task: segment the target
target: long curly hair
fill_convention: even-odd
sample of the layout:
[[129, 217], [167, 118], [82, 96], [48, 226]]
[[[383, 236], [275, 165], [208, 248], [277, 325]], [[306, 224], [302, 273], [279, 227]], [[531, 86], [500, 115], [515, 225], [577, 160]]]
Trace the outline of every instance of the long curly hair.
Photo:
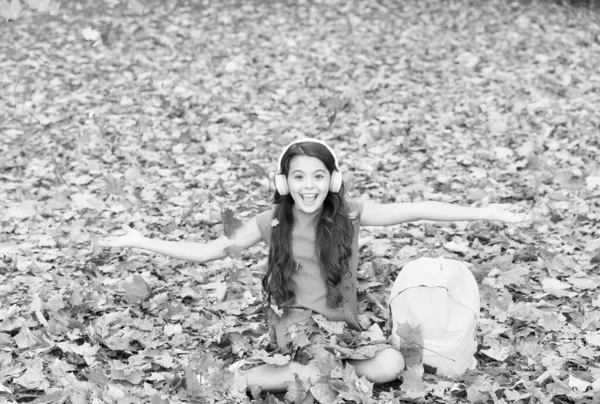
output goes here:
[[[343, 301], [340, 285], [344, 275], [349, 274], [349, 263], [353, 234], [353, 229], [349, 214], [349, 209], [345, 197], [346, 189], [343, 183], [340, 191], [336, 193], [329, 192], [325, 198], [316, 231], [316, 246], [322, 274], [327, 286], [327, 306], [334, 308], [341, 306]], [[275, 190], [274, 199], [274, 219], [278, 220], [278, 225], [272, 228], [271, 243], [266, 274], [262, 280], [263, 292], [265, 296], [265, 303], [270, 304], [274, 303], [281, 307], [285, 307], [293, 303], [295, 298], [295, 287], [292, 276], [297, 269], [298, 264], [294, 261], [292, 251], [292, 233], [294, 225], [294, 199], [289, 195], [282, 195]], [[290, 163], [293, 158], [300, 155], [314, 157], [322, 161], [330, 174], [336, 169], [335, 160], [328, 148], [321, 144], [309, 141], [295, 144], [288, 148], [281, 160], [281, 174], [288, 176]]]

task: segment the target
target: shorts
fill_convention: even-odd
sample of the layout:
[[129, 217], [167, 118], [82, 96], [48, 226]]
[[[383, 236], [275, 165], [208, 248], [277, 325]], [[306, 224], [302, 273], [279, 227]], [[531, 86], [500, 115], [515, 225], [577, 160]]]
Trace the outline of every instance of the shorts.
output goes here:
[[303, 363], [317, 357], [334, 355], [335, 359], [346, 360], [361, 360], [373, 358], [382, 351], [389, 348], [396, 349], [386, 341], [370, 341], [364, 332], [349, 329], [344, 322], [337, 321], [321, 322], [321, 326], [315, 319], [316, 314], [312, 310], [297, 308], [288, 308], [283, 315], [271, 314], [270, 319], [271, 340], [276, 342], [278, 350], [282, 353], [291, 354], [293, 359]]

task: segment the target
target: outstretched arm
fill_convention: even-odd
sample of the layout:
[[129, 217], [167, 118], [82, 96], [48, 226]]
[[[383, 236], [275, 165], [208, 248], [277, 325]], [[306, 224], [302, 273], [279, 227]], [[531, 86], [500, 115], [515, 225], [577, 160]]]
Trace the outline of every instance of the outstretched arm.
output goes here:
[[257, 243], [261, 240], [261, 235], [255, 217], [245, 223], [237, 229], [232, 238], [221, 238], [204, 243], [177, 241], [167, 241], [145, 237], [140, 232], [125, 225], [123, 227], [126, 231], [124, 235], [107, 237], [99, 240], [98, 245], [105, 247], [131, 247], [138, 248], [158, 253], [175, 258], [193, 262], [203, 263], [214, 260], [223, 258], [228, 255], [226, 249], [229, 247], [241, 250], [249, 247]]
[[480, 208], [465, 206], [433, 201], [424, 201], [426, 202], [382, 204], [366, 202], [364, 205], [360, 224], [378, 226], [391, 225], [420, 220], [445, 221], [480, 220], [500, 221], [510, 223], [519, 223], [529, 220], [529, 215], [522, 213], [513, 213], [496, 204]]

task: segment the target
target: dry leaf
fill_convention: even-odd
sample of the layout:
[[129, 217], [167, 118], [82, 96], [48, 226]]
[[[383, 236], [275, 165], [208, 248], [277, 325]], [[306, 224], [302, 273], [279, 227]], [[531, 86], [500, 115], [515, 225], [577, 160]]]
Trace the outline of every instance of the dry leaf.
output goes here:
[[150, 287], [142, 277], [138, 274], [134, 274], [126, 279], [127, 280], [121, 282], [121, 286], [125, 291], [125, 300], [130, 303], [140, 303], [146, 300], [150, 297], [151, 291]]
[[422, 364], [423, 358], [423, 339], [420, 326], [413, 328], [408, 322], [404, 323], [397, 322], [396, 333], [400, 339], [400, 344], [399, 349], [403, 356], [407, 367], [413, 367]]

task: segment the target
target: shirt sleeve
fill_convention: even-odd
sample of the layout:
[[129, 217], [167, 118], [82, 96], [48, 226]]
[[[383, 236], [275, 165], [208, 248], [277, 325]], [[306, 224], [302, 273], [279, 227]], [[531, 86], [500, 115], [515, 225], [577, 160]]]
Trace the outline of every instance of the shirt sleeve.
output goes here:
[[262, 239], [269, 245], [271, 241], [271, 224], [274, 211], [272, 209], [263, 212], [257, 215], [256, 219]]
[[353, 224], [358, 224], [360, 223], [363, 210], [364, 203], [362, 201], [358, 200], [352, 200], [348, 200], [349, 217]]

